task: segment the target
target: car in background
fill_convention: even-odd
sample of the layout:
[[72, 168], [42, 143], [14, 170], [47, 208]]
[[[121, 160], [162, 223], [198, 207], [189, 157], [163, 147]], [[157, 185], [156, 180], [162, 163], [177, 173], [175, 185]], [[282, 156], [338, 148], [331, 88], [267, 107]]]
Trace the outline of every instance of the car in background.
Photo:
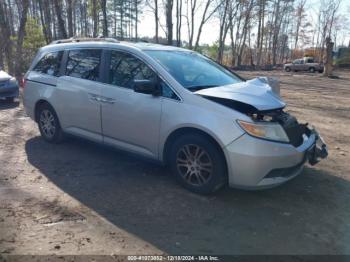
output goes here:
[[0, 70], [0, 99], [6, 99], [6, 101], [11, 102], [13, 102], [15, 98], [17, 98], [19, 94], [19, 89], [18, 84], [16, 79], [4, 71], [2, 70]]
[[305, 58], [295, 60], [291, 63], [288, 63], [284, 65], [284, 70], [287, 72], [295, 71], [293, 72], [302, 71], [308, 71], [312, 73], [316, 72], [322, 73], [324, 69], [324, 68], [323, 64], [319, 63], [316, 63], [312, 57], [303, 57]]

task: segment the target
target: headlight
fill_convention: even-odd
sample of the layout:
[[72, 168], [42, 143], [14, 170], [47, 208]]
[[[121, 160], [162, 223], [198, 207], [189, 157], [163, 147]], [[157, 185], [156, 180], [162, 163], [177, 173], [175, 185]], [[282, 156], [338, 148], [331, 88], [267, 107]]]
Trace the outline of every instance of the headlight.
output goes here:
[[270, 123], [266, 122], [256, 123], [252, 123], [239, 120], [237, 120], [238, 123], [241, 127], [245, 131], [252, 136], [265, 139], [282, 142], [289, 142], [289, 139], [283, 128], [277, 123]]
[[12, 85], [17, 85], [17, 81], [15, 77], [13, 77], [9, 80], [9, 84]]

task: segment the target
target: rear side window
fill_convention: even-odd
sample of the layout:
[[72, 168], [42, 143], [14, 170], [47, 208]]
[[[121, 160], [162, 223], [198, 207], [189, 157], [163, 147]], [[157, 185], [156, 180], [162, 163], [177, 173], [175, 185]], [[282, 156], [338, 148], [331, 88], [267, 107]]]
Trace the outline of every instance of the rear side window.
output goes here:
[[39, 61], [36, 65], [33, 70], [34, 71], [44, 74], [47, 74], [53, 76], [59, 76], [60, 67], [61, 61], [63, 55], [63, 51], [59, 51], [57, 52], [53, 52], [45, 54]]
[[66, 75], [79, 78], [96, 81], [99, 79], [99, 68], [101, 56], [101, 50], [97, 49], [83, 49], [79, 50], [70, 50], [68, 56], [66, 71]]
[[132, 89], [133, 87], [133, 80], [149, 80], [156, 79], [156, 74], [144, 63], [140, 60], [133, 56], [129, 54], [116, 51], [111, 51], [111, 60], [109, 70], [109, 84]]

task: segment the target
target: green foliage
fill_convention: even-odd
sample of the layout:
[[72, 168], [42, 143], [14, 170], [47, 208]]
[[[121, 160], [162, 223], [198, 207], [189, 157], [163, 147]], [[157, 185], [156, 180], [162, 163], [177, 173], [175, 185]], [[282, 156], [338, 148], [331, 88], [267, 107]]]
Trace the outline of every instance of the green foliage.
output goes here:
[[23, 49], [36, 53], [38, 49], [46, 44], [45, 37], [44, 37], [42, 28], [36, 20], [32, 18], [28, 18], [26, 25], [25, 31], [25, 35], [23, 45]]
[[200, 46], [198, 51], [203, 54], [208, 56], [213, 59], [215, 59], [217, 58], [219, 45], [218, 41], [217, 41], [211, 45], [206, 45]]
[[[42, 28], [36, 20], [32, 18], [28, 17], [25, 29], [25, 36], [23, 40], [23, 45], [21, 71], [24, 72], [28, 69], [31, 63], [31, 62], [38, 50], [40, 48], [45, 45], [46, 45], [46, 43], [42, 30]], [[17, 37], [11, 37], [11, 39], [14, 44], [13, 54], [17, 53], [16, 52], [15, 47], [16, 47]]]
[[23, 52], [22, 59], [23, 63], [22, 65], [23, 71], [26, 71], [30, 65], [31, 62], [36, 53], [37, 53], [38, 49], [47, 44], [44, 37], [42, 28], [36, 20], [32, 18], [28, 18], [26, 25], [25, 31], [25, 35], [23, 43]]

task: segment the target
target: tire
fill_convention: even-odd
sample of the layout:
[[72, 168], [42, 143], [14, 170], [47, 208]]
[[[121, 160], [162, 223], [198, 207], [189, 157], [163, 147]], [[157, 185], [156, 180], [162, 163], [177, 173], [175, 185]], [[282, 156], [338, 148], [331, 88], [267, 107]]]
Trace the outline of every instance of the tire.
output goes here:
[[315, 69], [316, 68], [312, 67], [310, 68], [309, 69], [310, 74], [311, 73], [315, 73]]
[[227, 177], [226, 164], [223, 153], [220, 148], [206, 137], [198, 134], [189, 134], [179, 137], [172, 145], [168, 160], [173, 174], [180, 184], [187, 189], [195, 193], [204, 194], [209, 194], [218, 190], [227, 183]]
[[55, 111], [48, 103], [43, 103], [45, 104], [40, 105], [38, 109], [37, 116], [38, 125], [41, 135], [47, 142], [52, 143], [59, 143], [63, 141], [64, 135], [60, 125], [59, 120]]
[[290, 67], [286, 67], [285, 70], [287, 72], [291, 72], [291, 68]]
[[7, 97], [6, 100], [6, 102], [11, 103], [13, 103], [15, 98], [13, 97]]

